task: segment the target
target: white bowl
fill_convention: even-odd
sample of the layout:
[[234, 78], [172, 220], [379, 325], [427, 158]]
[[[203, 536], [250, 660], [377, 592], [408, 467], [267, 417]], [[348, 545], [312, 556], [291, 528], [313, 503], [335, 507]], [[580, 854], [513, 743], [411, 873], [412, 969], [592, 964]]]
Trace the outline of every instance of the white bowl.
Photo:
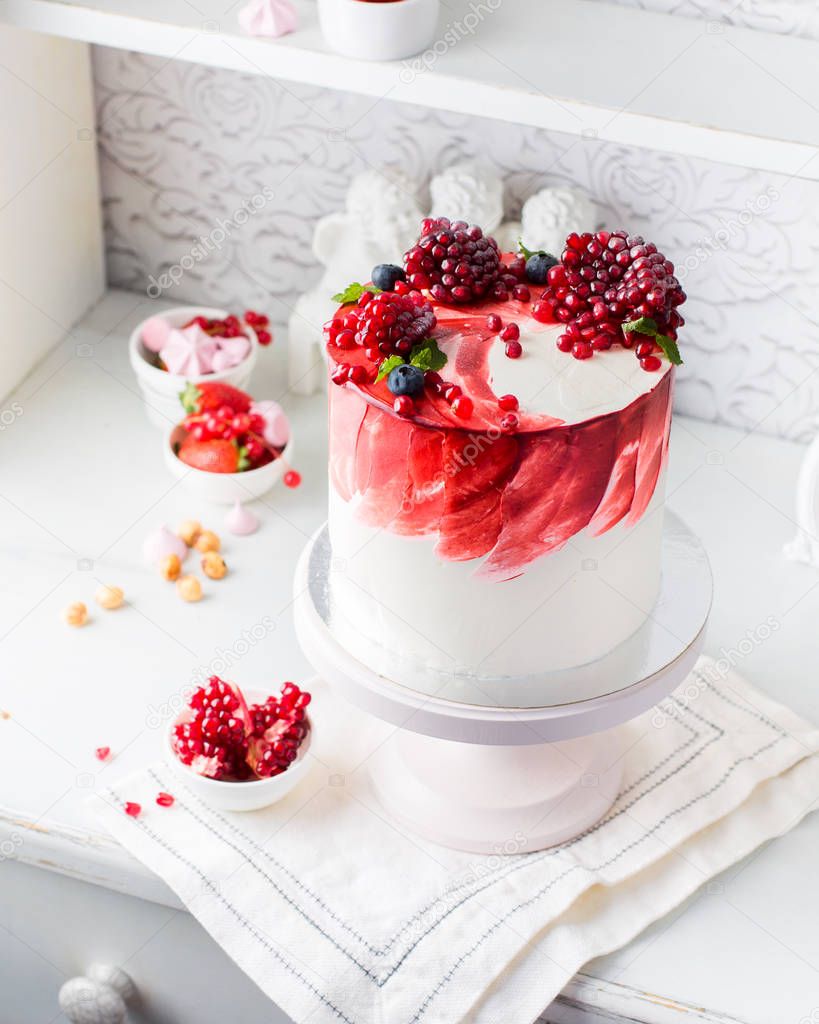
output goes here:
[[[272, 805], [285, 797], [306, 777], [312, 766], [312, 760], [307, 756], [312, 742], [314, 729], [312, 720], [309, 715], [304, 716], [310, 728], [298, 751], [297, 757], [283, 773], [269, 778], [240, 781], [216, 780], [200, 775], [181, 762], [174, 752], [172, 742], [174, 726], [184, 717], [180, 715], [175, 718], [166, 732], [165, 745], [165, 759], [175, 774], [208, 805], [216, 809], [231, 811], [251, 811]], [[244, 691], [248, 703], [264, 701], [267, 695], [257, 691]]]
[[318, 7], [320, 24], [325, 40], [331, 48], [347, 56], [367, 60], [396, 60], [412, 56], [426, 50], [435, 38], [439, 12], [439, 0], [393, 0], [389, 2], [368, 2], [364, 0], [319, 0]]
[[[132, 333], [129, 342], [129, 356], [131, 365], [136, 375], [148, 418], [154, 425], [164, 429], [179, 421], [183, 411], [179, 396], [189, 382], [196, 384], [203, 382], [224, 381], [245, 391], [258, 355], [259, 344], [255, 331], [246, 324], [243, 328], [250, 341], [250, 352], [240, 364], [227, 370], [196, 376], [174, 375], [151, 364], [152, 355], [142, 344], [142, 331], [146, 321], [142, 321]], [[221, 319], [229, 315], [227, 311], [216, 308], [193, 306], [183, 306], [158, 313], [174, 327], [181, 327], [195, 316], [202, 316], [212, 319]]]
[[177, 425], [167, 435], [162, 446], [166, 465], [186, 490], [198, 499], [218, 504], [231, 505], [237, 500], [244, 502], [260, 497], [269, 491], [292, 465], [292, 456], [294, 447], [292, 434], [281, 456], [261, 467], [231, 474], [210, 472], [194, 468], [181, 461], [175, 453], [174, 446], [184, 438], [186, 432], [183, 426]]

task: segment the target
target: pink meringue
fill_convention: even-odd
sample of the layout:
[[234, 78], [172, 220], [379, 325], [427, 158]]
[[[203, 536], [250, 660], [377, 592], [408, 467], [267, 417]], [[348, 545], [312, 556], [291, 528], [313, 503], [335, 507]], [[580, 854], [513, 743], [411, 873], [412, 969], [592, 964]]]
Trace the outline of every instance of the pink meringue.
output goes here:
[[236, 535], [248, 535], [254, 533], [259, 527], [259, 520], [254, 514], [244, 507], [238, 499], [230, 511], [226, 516], [225, 521], [226, 528], [232, 533]]
[[212, 372], [213, 358], [218, 348], [217, 340], [211, 337], [196, 323], [182, 329], [171, 329], [165, 344], [159, 354], [170, 373], [190, 377], [195, 377]]
[[273, 37], [281, 36], [295, 30], [298, 23], [296, 12], [289, 0], [251, 0], [248, 4], [239, 11], [238, 18], [241, 27], [247, 34]]
[[283, 410], [274, 400], [264, 400], [257, 402], [252, 402], [250, 409], [250, 415], [258, 414], [264, 419], [265, 425], [262, 436], [266, 442], [274, 447], [281, 448], [285, 447], [290, 437], [290, 431], [289, 422]]
[[172, 328], [167, 319], [160, 315], [155, 315], [144, 321], [141, 332], [141, 340], [145, 349], [153, 353], [159, 353], [165, 344]]
[[145, 561], [152, 565], [157, 565], [167, 554], [176, 554], [183, 562], [188, 552], [188, 548], [184, 541], [164, 524], [150, 533], [144, 542], [142, 551]]
[[212, 372], [220, 372], [237, 366], [245, 359], [250, 351], [251, 343], [246, 336], [242, 335], [233, 338], [223, 337], [216, 337], [217, 350], [212, 359]]

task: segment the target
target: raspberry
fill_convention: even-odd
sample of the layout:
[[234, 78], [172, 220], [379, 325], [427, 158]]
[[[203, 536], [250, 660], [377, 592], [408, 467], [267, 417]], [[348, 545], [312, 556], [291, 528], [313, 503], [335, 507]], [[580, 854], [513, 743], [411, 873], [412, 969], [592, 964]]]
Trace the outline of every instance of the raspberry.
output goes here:
[[[501, 276], [501, 264], [497, 242], [489, 236], [484, 236], [481, 229], [461, 221], [450, 222], [447, 217], [426, 218], [422, 223], [421, 235], [417, 243], [404, 254], [404, 265], [409, 285], [417, 289], [428, 289], [436, 301], [460, 304], [472, 302], [485, 296], [500, 283], [508, 298], [507, 288]], [[511, 272], [507, 284], [515, 285], [519, 279]]]
[[191, 717], [175, 726], [173, 744], [176, 754], [184, 764], [189, 765], [200, 774], [213, 778], [247, 778], [249, 771], [245, 760], [248, 748], [246, 733], [250, 720], [246, 704], [239, 690], [213, 675], [205, 686], [197, 688], [189, 702]]
[[369, 297], [352, 310], [336, 317], [325, 326], [325, 334], [329, 343], [343, 349], [362, 346], [380, 360], [381, 356], [396, 354], [407, 356], [414, 346], [429, 336], [437, 322], [431, 305], [417, 290], [404, 294], [385, 292], [375, 296], [366, 291], [361, 298]]

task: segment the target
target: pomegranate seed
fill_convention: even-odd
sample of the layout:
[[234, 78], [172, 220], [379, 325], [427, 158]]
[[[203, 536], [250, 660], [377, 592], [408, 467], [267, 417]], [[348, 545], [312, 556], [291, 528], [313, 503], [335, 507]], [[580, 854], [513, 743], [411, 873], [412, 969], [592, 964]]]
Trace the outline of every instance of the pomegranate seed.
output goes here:
[[109, 757], [112, 749], [108, 746], [103, 746], [96, 748], [95, 753], [96, 758], [101, 761], [106, 761]]
[[522, 346], [519, 341], [516, 340], [508, 341], [505, 347], [505, 353], [508, 358], [515, 359], [519, 358], [522, 354], [523, 350]]
[[504, 327], [500, 334], [501, 339], [508, 342], [518, 340], [520, 336], [520, 331], [519, 326], [515, 323], [510, 323], [505, 327]]
[[501, 329], [503, 325], [503, 322], [500, 316], [496, 314], [490, 314], [487, 318], [486, 322], [489, 330], [494, 333], [498, 333]]
[[519, 407], [519, 401], [517, 397], [511, 394], [506, 394], [498, 398], [498, 404], [501, 409], [505, 411], [516, 411]]
[[572, 348], [572, 355], [577, 359], [582, 360], [590, 358], [593, 353], [592, 345], [586, 341], [577, 341]]
[[473, 401], [468, 397], [463, 395], [456, 398], [452, 403], [452, 410], [455, 415], [462, 419], [469, 419], [473, 412]]
[[265, 346], [269, 346], [273, 340], [270, 332], [264, 329], [257, 329], [256, 332], [257, 339], [260, 345]]
[[140, 815], [142, 809], [139, 803], [129, 801], [125, 803], [124, 810], [127, 815], [135, 818]]
[[524, 302], [529, 302], [531, 298], [530, 290], [526, 285], [518, 284], [513, 287], [512, 292], [515, 299]]
[[289, 488], [296, 488], [302, 483], [302, 477], [296, 470], [288, 470], [283, 477], [284, 484]]
[[647, 371], [652, 372], [659, 370], [661, 366], [661, 360], [656, 356], [650, 355], [640, 359], [640, 364], [643, 369]]
[[156, 799], [156, 803], [162, 807], [169, 807], [173, 805], [176, 799], [171, 794], [164, 792], [158, 792]]
[[409, 416], [413, 414], [415, 410], [415, 404], [410, 396], [406, 395], [402, 395], [395, 398], [393, 405], [394, 411], [401, 416]]
[[424, 373], [424, 381], [427, 386], [436, 393], [440, 392], [443, 382], [443, 380], [437, 372], [429, 370]]
[[571, 351], [575, 340], [569, 333], [565, 333], [558, 336], [556, 343], [557, 348], [561, 351], [566, 352]]
[[510, 412], [501, 418], [500, 425], [502, 431], [506, 433], [514, 432], [519, 425], [519, 417], [514, 412]]
[[532, 315], [538, 322], [545, 323], [553, 322], [554, 316], [554, 308], [551, 302], [540, 300], [533, 305], [532, 310]]
[[635, 349], [636, 356], [641, 359], [648, 356], [653, 355], [655, 348], [653, 341], [646, 341], [638, 344]]
[[443, 396], [448, 403], [451, 404], [462, 395], [462, 389], [457, 384], [449, 383], [444, 385], [443, 392]]
[[358, 385], [362, 385], [368, 382], [369, 378], [369, 374], [366, 368], [361, 364], [350, 366], [346, 376], [350, 382]]

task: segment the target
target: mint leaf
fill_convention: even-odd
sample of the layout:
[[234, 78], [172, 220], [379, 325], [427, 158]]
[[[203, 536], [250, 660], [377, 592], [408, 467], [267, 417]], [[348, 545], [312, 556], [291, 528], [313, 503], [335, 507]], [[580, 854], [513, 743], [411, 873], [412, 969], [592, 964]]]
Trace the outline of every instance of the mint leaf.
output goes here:
[[636, 332], [653, 338], [665, 355], [673, 365], [679, 365], [683, 363], [676, 341], [660, 333], [657, 324], [652, 318], [641, 317], [636, 320], [623, 324], [622, 329], [624, 333]]
[[518, 250], [527, 260], [534, 255], [547, 255], [544, 250], [531, 250], [527, 248], [521, 238], [518, 241]]
[[344, 290], [332, 296], [332, 301], [344, 305], [353, 303], [357, 301], [366, 290], [374, 294], [378, 294], [382, 290], [372, 285], [365, 286], [357, 282], [353, 282], [347, 286]]
[[449, 358], [440, 349], [435, 339], [429, 338], [413, 348], [410, 358], [410, 363], [424, 371], [440, 371], [446, 364]]
[[656, 323], [653, 319], [646, 317], [641, 317], [636, 320], [623, 324], [622, 329], [624, 333], [637, 332], [648, 336], [655, 337], [658, 333], [658, 328]]
[[376, 379], [376, 382], [380, 381], [389, 375], [392, 370], [397, 367], [404, 364], [404, 361], [400, 355], [392, 355], [385, 359], [380, 365]]
[[676, 341], [666, 336], [659, 334], [655, 334], [655, 340], [671, 363], [674, 365], [681, 365], [683, 361], [680, 354]]

